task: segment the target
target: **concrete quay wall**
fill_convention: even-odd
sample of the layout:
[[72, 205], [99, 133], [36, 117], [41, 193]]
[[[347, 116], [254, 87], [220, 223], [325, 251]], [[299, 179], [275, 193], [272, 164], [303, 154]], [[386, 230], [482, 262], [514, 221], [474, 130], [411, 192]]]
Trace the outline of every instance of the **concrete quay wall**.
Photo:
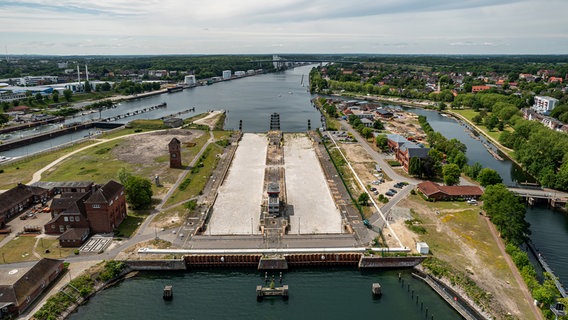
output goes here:
[[135, 271], [158, 271], [163, 270], [167, 271], [186, 270], [186, 265], [183, 259], [174, 259], [170, 260], [124, 260], [123, 262], [127, 265], [130, 270]]
[[396, 257], [367, 256], [362, 256], [358, 266], [362, 269], [375, 268], [406, 268], [413, 267], [421, 263], [427, 257], [425, 256]]

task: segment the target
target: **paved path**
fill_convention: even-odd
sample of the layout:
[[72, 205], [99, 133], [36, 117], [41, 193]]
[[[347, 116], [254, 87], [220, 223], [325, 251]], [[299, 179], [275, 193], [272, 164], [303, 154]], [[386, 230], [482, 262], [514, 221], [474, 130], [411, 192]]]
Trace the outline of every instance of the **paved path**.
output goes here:
[[130, 134], [112, 138], [110, 139], [97, 139], [98, 142], [81, 148], [68, 153], [52, 162], [34, 173], [31, 180], [26, 184], [32, 184], [41, 180], [41, 175], [45, 172], [69, 157], [77, 153], [93, 147], [103, 143], [127, 137], [152, 133], [159, 130], [153, 130], [155, 131], [150, 131]]

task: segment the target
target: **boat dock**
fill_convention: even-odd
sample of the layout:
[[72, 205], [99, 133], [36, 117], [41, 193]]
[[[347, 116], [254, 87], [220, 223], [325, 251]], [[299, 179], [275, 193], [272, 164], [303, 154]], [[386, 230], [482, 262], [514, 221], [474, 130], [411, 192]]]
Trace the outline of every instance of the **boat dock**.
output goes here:
[[500, 161], [502, 161], [504, 160], [496, 151], [492, 149], [490, 145], [484, 142], [482, 144], [491, 155], [496, 159]]
[[534, 255], [538, 259], [539, 263], [546, 272], [550, 274], [554, 282], [562, 297], [562, 298], [566, 298], [567, 294], [566, 290], [562, 284], [555, 275], [553, 270], [550, 267], [542, 255], [537, 249], [530, 239], [527, 243], [529, 248]]

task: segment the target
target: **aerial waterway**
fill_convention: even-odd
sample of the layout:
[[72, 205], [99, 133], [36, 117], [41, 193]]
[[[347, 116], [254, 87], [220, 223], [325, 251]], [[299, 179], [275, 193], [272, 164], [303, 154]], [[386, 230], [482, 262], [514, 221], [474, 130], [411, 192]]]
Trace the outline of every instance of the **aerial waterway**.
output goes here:
[[[435, 111], [418, 108], [405, 108], [405, 110], [421, 115], [426, 116], [429, 123], [433, 129], [448, 138], [456, 138], [467, 146], [466, 156], [470, 165], [478, 161], [482, 166], [496, 170], [501, 176], [505, 184], [509, 186], [520, 186], [525, 182], [535, 181], [512, 161], [504, 157], [500, 161], [492, 155], [483, 144], [491, 144], [483, 136], [473, 137], [470, 130], [466, 125], [451, 117], [446, 117]], [[526, 220], [531, 224], [531, 239], [535, 246], [541, 253], [543, 258], [563, 285], [568, 289], [568, 258], [565, 254], [565, 245], [568, 241], [568, 215], [543, 206], [527, 206]], [[537, 264], [536, 256], [533, 262]]]
[[[410, 288], [401, 286], [397, 278], [398, 271], [385, 271], [361, 272], [353, 268], [349, 269], [298, 269], [285, 272], [283, 281], [290, 286], [289, 301], [267, 300], [261, 303], [256, 301], [255, 285], [262, 284], [262, 276], [258, 271], [250, 269], [223, 270], [217, 269], [193, 270], [189, 272], [175, 272], [143, 273], [97, 295], [86, 305], [79, 308], [78, 313], [72, 315], [70, 319], [112, 319], [141, 318], [156, 319], [166, 316], [172, 319], [230, 318], [235, 319], [266, 318], [293, 319], [315, 318], [336, 319], [374, 317], [380, 314], [383, 318], [424, 319], [428, 311], [428, 320], [433, 314], [435, 319], [456, 319], [460, 316], [442, 299], [424, 283], [411, 277], [408, 271], [403, 271], [406, 286], [410, 284]], [[126, 110], [167, 102], [168, 110], [159, 110], [139, 116], [143, 118], [156, 118], [195, 106], [196, 114], [214, 109], [223, 109], [227, 111], [226, 128], [237, 129], [242, 119], [244, 132], [266, 132], [269, 128], [270, 115], [275, 112], [279, 113], [281, 129], [286, 132], [302, 132], [307, 130], [309, 121], [314, 129], [320, 124], [320, 113], [309, 103], [312, 97], [302, 83], [302, 77], [307, 78], [310, 67], [303, 67], [283, 72], [249, 77], [147, 98], [122, 103], [115, 108], [103, 111], [103, 118], [113, 112], [122, 113]], [[383, 288], [383, 297], [373, 301], [371, 293], [372, 282], [379, 282]], [[162, 301], [163, 286], [173, 284], [174, 297], [172, 301]]]

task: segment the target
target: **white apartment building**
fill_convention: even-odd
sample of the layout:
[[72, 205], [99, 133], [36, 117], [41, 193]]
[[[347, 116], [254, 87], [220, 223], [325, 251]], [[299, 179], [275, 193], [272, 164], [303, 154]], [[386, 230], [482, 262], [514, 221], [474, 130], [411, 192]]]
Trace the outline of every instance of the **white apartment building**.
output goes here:
[[225, 80], [231, 79], [232, 72], [230, 71], [232, 70], [224, 70], [222, 73], [222, 78]]
[[552, 111], [558, 102], [558, 100], [554, 98], [546, 96], [535, 96], [534, 100], [534, 104], [532, 108], [539, 113], [547, 115]]
[[196, 79], [195, 75], [186, 75], [184, 78], [184, 84], [187, 85], [192, 86], [196, 84]]

